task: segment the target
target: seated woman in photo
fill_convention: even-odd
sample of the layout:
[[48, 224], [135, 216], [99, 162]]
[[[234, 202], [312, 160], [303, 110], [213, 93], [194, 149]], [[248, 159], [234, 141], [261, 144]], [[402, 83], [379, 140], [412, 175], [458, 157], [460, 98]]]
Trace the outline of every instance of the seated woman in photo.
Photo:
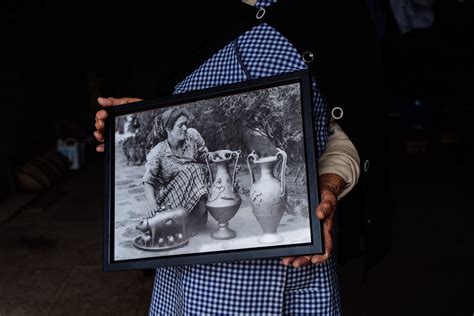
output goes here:
[[192, 118], [189, 112], [184, 109], [175, 108], [166, 111], [155, 120], [154, 131], [163, 140], [153, 147], [146, 157], [145, 172], [143, 179], [145, 194], [151, 210], [148, 216], [152, 217], [157, 212], [182, 206], [188, 214], [188, 235], [193, 236], [206, 226], [207, 218], [207, 211], [205, 205], [208, 192], [207, 180], [203, 169], [206, 162], [208, 151], [204, 140], [198, 131], [188, 126]]

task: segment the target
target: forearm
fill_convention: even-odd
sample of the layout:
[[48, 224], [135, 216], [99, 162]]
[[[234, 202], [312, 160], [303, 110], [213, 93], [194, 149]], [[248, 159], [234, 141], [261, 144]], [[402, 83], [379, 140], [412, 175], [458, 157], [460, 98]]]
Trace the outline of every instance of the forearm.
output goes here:
[[352, 190], [358, 181], [360, 174], [360, 159], [356, 148], [342, 129], [333, 119], [330, 126], [330, 134], [325, 152], [320, 157], [318, 161], [318, 172], [320, 176], [331, 174], [339, 176], [340, 179], [335, 183], [336, 179], [331, 181], [333, 189], [337, 189], [337, 198], [340, 199]]
[[144, 182], [144, 187], [145, 195], [147, 200], [150, 205], [156, 205], [155, 191], [155, 187], [149, 183]]
[[334, 194], [334, 196], [339, 197], [342, 192], [342, 191], [346, 186], [347, 185], [345, 181], [342, 177], [337, 174], [331, 173], [327, 173], [319, 176], [319, 184], [321, 192], [325, 190], [330, 192]]

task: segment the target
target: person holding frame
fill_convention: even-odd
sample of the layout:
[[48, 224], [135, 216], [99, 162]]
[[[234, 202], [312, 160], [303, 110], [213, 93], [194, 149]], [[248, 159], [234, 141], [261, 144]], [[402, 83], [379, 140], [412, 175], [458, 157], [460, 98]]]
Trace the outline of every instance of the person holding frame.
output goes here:
[[[317, 217], [323, 221], [323, 230], [325, 246], [325, 253], [321, 255], [312, 255], [274, 259], [253, 260], [212, 264], [162, 268], [157, 270], [150, 309], [150, 314], [256, 314], [303, 313], [315, 315], [339, 315], [341, 309], [335, 267], [336, 263], [332, 254], [333, 226], [337, 201], [347, 194], [357, 182], [360, 172], [360, 160], [356, 149], [334, 119], [328, 120], [327, 104], [316, 81], [313, 77], [313, 102], [315, 117], [315, 131], [319, 156], [319, 181], [321, 202], [316, 210]], [[175, 93], [180, 93], [307, 68], [306, 62], [287, 39], [266, 23], [262, 23], [245, 33], [222, 49], [176, 86]], [[108, 114], [104, 109], [96, 113], [96, 130], [93, 134], [99, 142], [103, 141], [104, 121]], [[103, 107], [125, 104], [141, 100], [136, 98], [99, 98], [98, 102]], [[257, 1], [254, 5], [271, 8], [272, 1]], [[96, 151], [103, 152], [103, 145], [99, 145]]]

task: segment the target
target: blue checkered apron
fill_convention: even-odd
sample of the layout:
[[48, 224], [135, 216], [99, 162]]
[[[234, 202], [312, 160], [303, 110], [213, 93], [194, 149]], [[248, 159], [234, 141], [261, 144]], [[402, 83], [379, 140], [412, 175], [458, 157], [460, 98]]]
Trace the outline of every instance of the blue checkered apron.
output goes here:
[[[252, 260], [224, 263], [161, 268], [157, 269], [149, 313], [153, 315], [321, 315], [340, 315], [340, 303], [335, 260], [331, 257], [325, 263], [297, 268], [283, 266], [280, 259]], [[247, 32], [225, 47], [213, 56], [175, 87], [175, 93], [191, 91], [304, 69], [306, 66], [294, 47], [279, 33], [268, 24], [261, 24]], [[327, 106], [313, 77], [313, 101], [315, 116], [315, 129], [319, 154], [324, 150], [328, 135], [328, 119], [326, 110]], [[265, 3], [259, 2], [259, 6], [269, 5], [272, 1], [267, 0]]]

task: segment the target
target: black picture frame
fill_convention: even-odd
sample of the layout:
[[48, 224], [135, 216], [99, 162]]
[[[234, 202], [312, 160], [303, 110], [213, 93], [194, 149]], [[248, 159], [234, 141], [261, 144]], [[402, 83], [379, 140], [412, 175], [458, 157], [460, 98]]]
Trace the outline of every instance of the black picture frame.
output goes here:
[[[321, 223], [314, 212], [319, 202], [319, 193], [317, 177], [317, 164], [312, 105], [310, 76], [308, 70], [304, 70], [165, 97], [107, 108], [108, 114], [105, 133], [105, 187], [104, 210], [104, 253], [103, 270], [108, 271], [155, 268], [159, 267], [290, 256], [324, 253], [324, 246]], [[140, 162], [135, 154], [131, 162], [126, 154], [132, 145], [128, 145], [140, 132], [134, 133], [133, 117], [154, 117], [143, 128], [142, 135], [155, 122], [157, 115], [168, 109], [185, 108], [194, 113], [195, 119], [209, 108], [214, 111], [210, 104], [215, 101], [224, 104], [226, 100], [231, 100], [236, 113], [244, 113], [244, 104], [249, 100], [258, 100], [262, 98], [258, 106], [248, 105], [251, 112], [256, 106], [259, 110], [248, 120], [258, 122], [257, 117], [272, 105], [279, 116], [292, 121], [284, 122], [279, 132], [291, 125], [293, 133], [298, 140], [288, 154], [295, 162], [292, 170], [285, 172], [285, 179], [298, 168], [302, 168], [292, 184], [293, 178], [283, 186], [286, 196], [284, 213], [278, 225], [282, 235], [283, 241], [268, 244], [258, 241], [263, 232], [254, 231], [258, 221], [250, 216], [252, 189], [242, 185], [237, 189], [243, 201], [233, 218], [228, 221], [229, 227], [233, 228], [233, 219], [244, 233], [237, 231], [237, 236], [225, 241], [204, 235], [216, 232], [217, 223], [214, 217], [209, 214], [206, 230], [193, 237], [189, 237], [185, 227], [182, 232], [178, 220], [170, 220], [152, 236], [149, 231], [142, 232], [136, 228], [145, 219], [149, 209], [145, 206], [143, 188], [143, 176], [145, 168], [143, 162], [144, 143], [134, 142], [134, 148], [142, 153]], [[242, 126], [250, 125], [237, 116], [227, 117], [230, 131], [247, 131], [246, 137], [255, 136], [258, 141], [252, 142], [253, 146], [268, 137], [258, 138], [258, 132]], [[217, 132], [214, 123], [218, 121], [214, 116], [211, 123], [200, 129], [210, 135], [222, 135], [227, 144], [241, 141], [244, 148], [248, 143]], [[248, 159], [249, 163], [244, 171], [250, 174], [251, 162], [256, 162], [255, 157], [248, 158], [248, 149], [240, 165]], [[276, 111], [282, 103], [287, 112]], [[170, 228], [162, 237], [156, 236], [165, 231], [164, 226]], [[260, 145], [268, 149], [270, 141]], [[280, 228], [285, 219], [285, 228]], [[274, 155], [280, 160], [283, 156]], [[175, 219], [180, 216], [177, 210]], [[190, 135], [189, 126], [186, 135]], [[232, 188], [236, 188], [232, 179]]]

